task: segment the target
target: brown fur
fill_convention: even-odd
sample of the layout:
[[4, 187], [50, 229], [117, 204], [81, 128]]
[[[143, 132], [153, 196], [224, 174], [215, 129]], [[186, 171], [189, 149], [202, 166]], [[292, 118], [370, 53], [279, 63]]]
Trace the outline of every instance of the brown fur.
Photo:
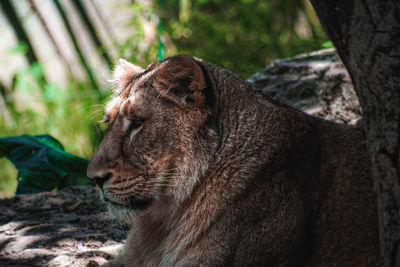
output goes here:
[[154, 64], [145, 70], [128, 70], [128, 74], [115, 75], [118, 89], [106, 109], [109, 125], [106, 135], [88, 168], [88, 175], [98, 183], [105, 201], [116, 216], [133, 224], [123, 252], [107, 266], [366, 266], [374, 266], [377, 261], [377, 217], [369, 164], [362, 133], [357, 129], [317, 119], [280, 103], [261, 93], [229, 71], [209, 63], [186, 56], [175, 56]]

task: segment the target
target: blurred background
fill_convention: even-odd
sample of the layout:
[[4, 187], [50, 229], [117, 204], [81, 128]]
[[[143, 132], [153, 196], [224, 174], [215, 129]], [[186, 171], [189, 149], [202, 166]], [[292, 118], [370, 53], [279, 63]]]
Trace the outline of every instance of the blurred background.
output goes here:
[[[115, 62], [121, 57], [143, 67], [164, 57], [177, 54], [193, 55], [226, 67], [245, 79], [261, 70], [275, 59], [289, 57], [331, 46], [308, 0], [272, 0], [266, 1], [244, 0], [143, 0], [139, 1], [119, 0], [0, 0], [0, 137], [28, 134], [32, 135], [49, 134], [61, 141], [66, 151], [89, 159], [101, 140], [104, 126], [97, 122], [103, 118], [103, 106], [109, 97], [111, 91], [107, 82]], [[8, 197], [14, 194], [17, 183], [17, 169], [4, 157], [0, 157], [0, 197]]]

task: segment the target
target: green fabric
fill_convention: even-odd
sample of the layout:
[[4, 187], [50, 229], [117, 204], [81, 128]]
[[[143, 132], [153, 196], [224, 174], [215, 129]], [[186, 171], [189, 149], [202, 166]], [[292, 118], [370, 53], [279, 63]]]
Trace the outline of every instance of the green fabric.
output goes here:
[[92, 184], [86, 176], [86, 169], [89, 161], [85, 159], [66, 152], [60, 142], [50, 135], [39, 135], [35, 136], [25, 135], [20, 136], [0, 138], [0, 157], [6, 156], [15, 166], [18, 170], [18, 185], [16, 194], [33, 193], [63, 188], [70, 185], [88, 185]]

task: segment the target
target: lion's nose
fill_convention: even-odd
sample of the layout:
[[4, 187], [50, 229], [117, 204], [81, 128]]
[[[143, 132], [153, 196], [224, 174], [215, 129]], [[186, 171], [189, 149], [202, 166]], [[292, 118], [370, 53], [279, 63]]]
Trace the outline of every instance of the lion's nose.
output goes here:
[[102, 188], [105, 182], [111, 178], [112, 178], [113, 174], [113, 173], [108, 171], [100, 172], [90, 172], [88, 169], [87, 175], [90, 179], [94, 181], [100, 188]]

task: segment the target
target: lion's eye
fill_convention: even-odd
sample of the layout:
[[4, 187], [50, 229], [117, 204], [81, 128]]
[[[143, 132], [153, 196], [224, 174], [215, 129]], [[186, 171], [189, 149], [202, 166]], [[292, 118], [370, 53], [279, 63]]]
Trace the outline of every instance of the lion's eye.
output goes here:
[[131, 131], [138, 128], [142, 126], [144, 121], [144, 118], [136, 116], [135, 116], [130, 120], [131, 122], [129, 126], [129, 131]]

